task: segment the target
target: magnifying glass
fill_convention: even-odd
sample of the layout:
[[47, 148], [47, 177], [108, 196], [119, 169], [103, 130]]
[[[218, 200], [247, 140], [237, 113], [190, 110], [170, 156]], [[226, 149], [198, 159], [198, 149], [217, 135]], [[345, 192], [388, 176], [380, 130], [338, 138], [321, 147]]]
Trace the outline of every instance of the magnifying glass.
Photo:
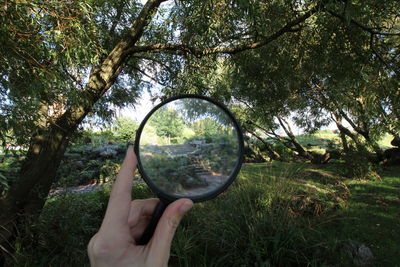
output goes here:
[[243, 159], [243, 136], [239, 125], [230, 111], [222, 104], [210, 98], [197, 95], [182, 95], [165, 100], [150, 111], [144, 119], [138, 129], [135, 141], [135, 151], [138, 161], [138, 167], [143, 179], [160, 200], [149, 224], [138, 244], [143, 245], [148, 243], [152, 236], [161, 216], [168, 204], [180, 198], [188, 198], [195, 202], [199, 202], [211, 199], [223, 192], [235, 179], [241, 167]]

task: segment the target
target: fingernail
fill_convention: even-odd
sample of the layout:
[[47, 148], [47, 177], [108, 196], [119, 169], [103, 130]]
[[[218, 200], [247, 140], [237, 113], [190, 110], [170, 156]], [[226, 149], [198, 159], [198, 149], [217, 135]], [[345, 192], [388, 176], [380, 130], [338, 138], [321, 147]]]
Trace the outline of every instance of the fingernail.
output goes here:
[[180, 206], [179, 210], [181, 214], [183, 214], [190, 210], [193, 206], [193, 202], [190, 200], [189, 200], [185, 202]]

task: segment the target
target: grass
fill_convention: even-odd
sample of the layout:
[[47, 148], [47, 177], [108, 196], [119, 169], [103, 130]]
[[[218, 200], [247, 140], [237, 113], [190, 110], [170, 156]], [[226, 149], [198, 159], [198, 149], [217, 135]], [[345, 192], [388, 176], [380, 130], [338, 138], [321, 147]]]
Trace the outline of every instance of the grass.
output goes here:
[[368, 181], [348, 181], [348, 186], [352, 193], [348, 208], [342, 211], [338, 214], [342, 219], [340, 223], [330, 225], [337, 229], [337, 234], [342, 238], [346, 237], [350, 239], [357, 240], [371, 248], [381, 266], [400, 266], [400, 180], [399, 176], [400, 172], [400, 168], [396, 167], [391, 170], [382, 171], [382, 180]]
[[[364, 244], [372, 250], [378, 266], [399, 266], [400, 236], [400, 168], [385, 169], [380, 172], [382, 179], [370, 181], [348, 179], [338, 175], [344, 166], [340, 164], [328, 164], [323, 167], [302, 163], [274, 163], [251, 164], [245, 165], [236, 181], [228, 190], [213, 200], [196, 204], [194, 208], [183, 220], [174, 239], [171, 253], [170, 266], [338, 266], [351, 266], [352, 262], [343, 252], [342, 247], [350, 240]], [[109, 188], [83, 195], [69, 195], [48, 201], [42, 214], [40, 222], [30, 226], [27, 234], [21, 235], [17, 242], [18, 250], [16, 266], [89, 266], [86, 254], [86, 244], [99, 227], [103, 216], [109, 193]], [[146, 198], [152, 195], [145, 185], [137, 185], [133, 191], [134, 198]]]
[[[339, 135], [334, 133], [330, 130], [317, 131], [317, 132], [313, 134], [304, 134], [296, 136], [299, 142], [304, 146], [308, 147], [309, 150], [322, 153], [328, 146], [329, 141], [330, 142], [338, 144], [341, 142]], [[393, 136], [389, 134], [384, 134], [380, 140], [378, 141], [378, 145], [383, 149], [388, 149], [394, 147], [389, 143], [393, 140]]]
[[330, 265], [351, 266], [352, 262], [343, 251], [343, 247], [350, 240], [364, 244], [371, 249], [376, 258], [376, 266], [397, 266], [400, 261], [400, 246], [399, 242], [400, 238], [400, 170], [396, 168], [382, 172], [382, 180], [368, 181], [357, 181], [337, 176], [338, 170], [344, 166], [332, 164], [322, 168], [308, 164], [296, 164], [274, 163], [272, 164], [254, 164], [245, 166], [237, 182], [226, 193], [214, 200], [196, 206], [177, 233], [173, 248], [171, 266], [257, 266]]

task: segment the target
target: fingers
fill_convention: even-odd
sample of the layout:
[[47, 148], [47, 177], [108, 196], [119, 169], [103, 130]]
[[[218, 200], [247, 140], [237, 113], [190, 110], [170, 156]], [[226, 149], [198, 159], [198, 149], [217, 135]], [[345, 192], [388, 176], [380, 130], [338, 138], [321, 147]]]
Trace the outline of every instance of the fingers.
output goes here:
[[168, 206], [161, 217], [154, 234], [149, 244], [150, 246], [150, 253], [155, 257], [159, 257], [162, 259], [168, 259], [170, 251], [172, 239], [173, 239], [175, 232], [181, 220], [185, 213], [189, 211], [193, 207], [193, 202], [189, 199], [179, 199]]
[[136, 168], [137, 163], [137, 159], [133, 149], [133, 146], [129, 146], [126, 155], [116, 179], [111, 192], [109, 201], [104, 220], [101, 228], [111, 228], [120, 227], [126, 225], [128, 218], [131, 206], [131, 193], [133, 181], [133, 175]]

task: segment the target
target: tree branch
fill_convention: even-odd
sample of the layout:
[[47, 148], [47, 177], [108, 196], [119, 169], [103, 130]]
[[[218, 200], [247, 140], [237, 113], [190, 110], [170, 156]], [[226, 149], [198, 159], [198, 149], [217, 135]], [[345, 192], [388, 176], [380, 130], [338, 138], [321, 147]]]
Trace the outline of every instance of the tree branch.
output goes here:
[[59, 125], [63, 125], [67, 131], [73, 130], [83, 119], [87, 113], [91, 110], [93, 106], [107, 90], [111, 87], [122, 70], [125, 66], [131, 54], [128, 52], [130, 47], [133, 47], [143, 34], [145, 28], [150, 22], [155, 15], [160, 4], [167, 0], [148, 0], [144, 6], [130, 29], [128, 34], [123, 37], [101, 63], [98, 67], [93, 68], [89, 77], [89, 81], [82, 92], [82, 97], [78, 103], [70, 107], [56, 122]]
[[146, 77], [160, 85], [171, 89], [177, 89], [166, 84], [160, 82], [155, 78], [139, 68], [138, 68], [134, 66], [132, 66], [132, 70], [133, 69], [137, 71]]
[[187, 54], [191, 54], [197, 57], [200, 57], [211, 54], [216, 54], [220, 53], [227, 54], [234, 54], [242, 52], [248, 50], [259, 48], [264, 46], [275, 40], [286, 33], [296, 31], [299, 29], [297, 28], [293, 28], [306, 20], [315, 13], [318, 12], [326, 1], [323, 1], [323, 3], [317, 5], [312, 8], [301, 16], [287, 23], [281, 29], [257, 42], [242, 44], [231, 46], [223, 46], [223, 45], [201, 49], [191, 46], [184, 44], [160, 44], [162, 43], [139, 46], [135, 46], [129, 49], [129, 53], [146, 52], [160, 52], [160, 51], [180, 53]]
[[[393, 36], [400, 36], [400, 32], [398, 33], [382, 32], [374, 30], [374, 29], [361, 24], [353, 19], [351, 19], [348, 21], [352, 24], [353, 24], [359, 28], [370, 33], [374, 35], [378, 35]], [[346, 21], [346, 18], [342, 15], [330, 10], [326, 10], [328, 13], [337, 18], [338, 18], [343, 21]]]

